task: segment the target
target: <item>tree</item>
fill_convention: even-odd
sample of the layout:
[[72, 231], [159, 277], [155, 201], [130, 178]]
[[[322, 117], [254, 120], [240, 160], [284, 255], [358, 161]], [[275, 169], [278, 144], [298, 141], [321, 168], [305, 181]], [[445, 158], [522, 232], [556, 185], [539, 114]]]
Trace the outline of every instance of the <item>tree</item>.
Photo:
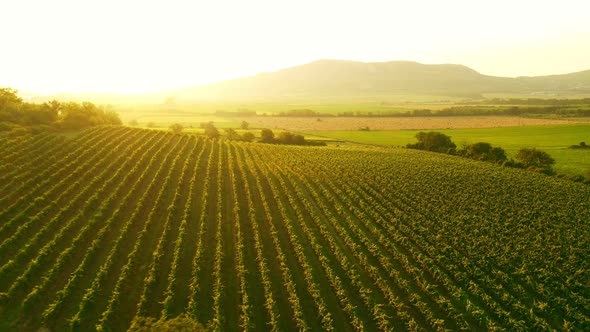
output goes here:
[[60, 109], [61, 115], [60, 124], [62, 128], [75, 129], [82, 128], [90, 126], [110, 124], [111, 125], [121, 125], [122, 123], [117, 113], [112, 111], [105, 111], [105, 109], [89, 102], [84, 102], [80, 104], [73, 102], [69, 102], [67, 103], [62, 103]]
[[180, 134], [184, 129], [183, 125], [177, 123], [170, 125], [170, 127], [169, 127], [172, 132], [176, 134]]
[[419, 142], [413, 144], [409, 144], [406, 146], [407, 148], [424, 150], [443, 153], [448, 153], [455, 149], [456, 147], [455, 143], [452, 142], [451, 137], [448, 136], [439, 132], [420, 132], [415, 135]]
[[274, 136], [275, 138], [273, 131], [265, 128], [261, 130], [261, 142], [270, 143], [270, 142], [274, 142]]
[[500, 147], [493, 147], [491, 151], [490, 152], [490, 160], [497, 161], [503, 161], [507, 160], [507, 157], [504, 149]]
[[285, 144], [301, 145], [305, 144], [305, 141], [304, 136], [295, 134], [288, 132], [281, 132], [279, 135], [278, 140], [280, 143]]
[[478, 143], [467, 145], [463, 152], [463, 156], [479, 160], [488, 161], [503, 161], [507, 159], [505, 152], [501, 147], [493, 147], [490, 143], [484, 142], [478, 142]]
[[515, 156], [517, 160], [523, 163], [524, 166], [528, 168], [534, 168], [542, 170], [550, 170], [555, 161], [549, 154], [543, 151], [539, 150], [535, 148], [521, 148]]
[[156, 126], [157, 125], [153, 122], [148, 122], [146, 126], [149, 128], [155, 128]]
[[204, 134], [208, 137], [214, 139], [219, 138], [220, 134], [216, 127], [213, 124], [213, 122], [208, 122], [210, 123], [206, 123], [204, 129]]
[[129, 121], [129, 125], [132, 126], [138, 126], [138, 124], [139, 124], [137, 120], [133, 119]]
[[201, 122], [199, 125], [200, 128], [204, 129], [208, 127], [209, 126], [214, 126], [213, 121], [208, 121], [210, 122]]
[[16, 109], [22, 105], [23, 101], [18, 95], [18, 91], [10, 88], [0, 88], [0, 111], [6, 111]]
[[253, 133], [249, 132], [246, 132], [242, 134], [241, 137], [242, 140], [248, 142], [252, 142], [254, 140], [255, 136]]
[[245, 121], [242, 121], [240, 127], [242, 128], [240, 129], [247, 130], [249, 127], [249, 123]]
[[0, 88], [0, 122], [5, 123], [2, 127], [34, 126], [34, 131], [48, 129], [50, 125], [54, 128], [76, 129], [99, 125], [121, 125], [122, 123], [117, 113], [112, 111], [107, 108], [88, 102], [78, 103], [73, 102], [63, 103], [54, 100], [40, 104], [22, 102], [24, 101], [17, 96], [17, 91], [9, 88]]
[[239, 134], [232, 128], [227, 128], [225, 129], [226, 137], [230, 140], [240, 140], [241, 138]]

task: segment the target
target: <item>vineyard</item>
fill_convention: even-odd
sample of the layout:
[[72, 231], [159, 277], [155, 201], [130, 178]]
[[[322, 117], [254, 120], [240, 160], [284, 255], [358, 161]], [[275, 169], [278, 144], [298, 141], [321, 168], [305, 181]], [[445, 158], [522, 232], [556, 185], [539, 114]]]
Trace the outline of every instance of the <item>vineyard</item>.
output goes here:
[[345, 331], [410, 330], [414, 331], [499, 330], [590, 330], [590, 187], [538, 174], [450, 156], [402, 149], [367, 147], [303, 147], [234, 142], [159, 131], [112, 126], [91, 128], [72, 139], [50, 133], [0, 140], [0, 331], [127, 330], [136, 317], [172, 318], [184, 314], [217, 331]]

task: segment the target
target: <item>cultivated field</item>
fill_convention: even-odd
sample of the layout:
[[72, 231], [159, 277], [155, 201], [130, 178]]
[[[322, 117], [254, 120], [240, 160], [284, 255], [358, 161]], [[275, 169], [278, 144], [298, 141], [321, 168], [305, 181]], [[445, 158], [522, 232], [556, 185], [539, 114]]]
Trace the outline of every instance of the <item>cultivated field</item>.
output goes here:
[[447, 117], [437, 116], [439, 117], [323, 117], [319, 118], [313, 117], [257, 117], [246, 120], [254, 127], [265, 128], [275, 128], [304, 131], [307, 130], [330, 131], [335, 130], [358, 130], [362, 128], [368, 128], [371, 130], [409, 130], [420, 129], [424, 130], [437, 129], [480, 128], [515, 127], [548, 125], [567, 124], [571, 124], [573, 121], [552, 119], [543, 119], [516, 117], [492, 116], [469, 116]]
[[[450, 136], [460, 149], [464, 145], [480, 142], [488, 142], [494, 145], [503, 147], [510, 157], [514, 157], [519, 149], [527, 147], [535, 147], [549, 153], [556, 161], [555, 168], [557, 172], [572, 175], [582, 175], [590, 173], [590, 149], [571, 149], [567, 147], [584, 142], [590, 142], [590, 124], [578, 123], [572, 123], [568, 125], [552, 125], [519, 127], [487, 128], [443, 129], [438, 131]], [[366, 144], [373, 144], [395, 146], [404, 146], [409, 143], [414, 143], [416, 140], [415, 136], [420, 130], [359, 131], [358, 131], [304, 131], [309, 135], [318, 135], [328, 139], [344, 140]]]
[[384, 330], [508, 330], [589, 330], [590, 322], [590, 187], [530, 172], [440, 154], [392, 148], [350, 147], [297, 147], [234, 142], [123, 127], [97, 127], [71, 139], [45, 134], [0, 141], [0, 331], [126, 330], [136, 316], [173, 318], [183, 313], [216, 330], [282, 331], [299, 330], [369, 331]]
[[167, 128], [170, 124], [179, 123], [188, 128], [198, 128], [201, 122], [213, 122], [217, 128], [239, 128], [242, 121], [248, 122], [251, 128], [262, 128], [281, 129], [301, 131], [315, 130], [322, 131], [345, 130], [358, 130], [362, 128], [368, 128], [372, 130], [408, 130], [421, 129], [425, 130], [438, 129], [481, 128], [519, 127], [528, 126], [561, 125], [580, 123], [586, 123], [590, 120], [585, 118], [567, 119], [546, 119], [500, 116], [465, 116], [411, 117], [291, 117], [269, 116], [241, 117], [226, 117], [184, 114], [169, 115], [155, 114], [147, 114], [131, 118], [138, 121], [140, 126], [144, 127], [150, 122], [160, 128]]

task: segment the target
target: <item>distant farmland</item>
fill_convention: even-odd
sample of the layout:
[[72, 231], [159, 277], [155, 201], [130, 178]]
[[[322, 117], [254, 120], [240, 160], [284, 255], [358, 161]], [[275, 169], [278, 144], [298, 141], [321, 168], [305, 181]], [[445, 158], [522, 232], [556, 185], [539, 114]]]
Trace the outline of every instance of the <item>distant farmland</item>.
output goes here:
[[[488, 142], [494, 145], [500, 146], [506, 150], [509, 156], [513, 158], [519, 149], [527, 147], [534, 147], [548, 152], [556, 161], [555, 168], [557, 172], [572, 175], [586, 175], [590, 170], [590, 150], [581, 150], [571, 149], [567, 147], [584, 142], [590, 142], [590, 124], [584, 123], [574, 123], [567, 125], [552, 125], [492, 128], [439, 129], [435, 130], [449, 135], [460, 148], [464, 145], [480, 142]], [[395, 146], [405, 146], [416, 141], [415, 135], [421, 130], [415, 130], [363, 131], [359, 130], [335, 131], [304, 131], [310, 135], [319, 135], [327, 139], [343, 140], [366, 144], [373, 144]]]
[[168, 132], [117, 127], [97, 127], [70, 139], [50, 134], [0, 139], [0, 322], [1, 331], [126, 330], [136, 317], [170, 318], [183, 314], [217, 330], [332, 330], [336, 331], [415, 330], [589, 330], [590, 322], [590, 187], [530, 172], [450, 156], [402, 149], [358, 147], [299, 147], [231, 142]]
[[581, 119], [572, 120], [552, 119], [542, 119], [521, 117], [499, 116], [448, 116], [426, 117], [311, 117], [258, 117], [247, 119], [254, 127], [269, 128], [280, 128], [305, 131], [313, 130], [322, 131], [347, 130], [358, 130], [362, 128], [367, 128], [371, 130], [411, 130], [420, 129], [424, 130], [441, 129], [478, 128], [516, 127], [531, 126], [556, 125], [563, 125], [586, 121]]

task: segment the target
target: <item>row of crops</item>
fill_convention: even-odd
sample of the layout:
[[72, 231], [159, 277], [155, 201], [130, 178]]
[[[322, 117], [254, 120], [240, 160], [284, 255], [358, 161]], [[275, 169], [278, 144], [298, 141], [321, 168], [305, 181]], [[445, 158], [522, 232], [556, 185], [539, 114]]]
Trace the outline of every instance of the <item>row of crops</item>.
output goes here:
[[195, 136], [114, 126], [92, 128], [71, 139], [49, 134], [0, 140], [0, 330], [78, 330], [125, 331], [136, 317], [172, 318], [183, 314], [216, 330], [330, 331], [365, 330], [590, 330], [590, 187], [526, 172], [444, 155], [398, 149], [374, 148], [299, 147], [211, 140]]

